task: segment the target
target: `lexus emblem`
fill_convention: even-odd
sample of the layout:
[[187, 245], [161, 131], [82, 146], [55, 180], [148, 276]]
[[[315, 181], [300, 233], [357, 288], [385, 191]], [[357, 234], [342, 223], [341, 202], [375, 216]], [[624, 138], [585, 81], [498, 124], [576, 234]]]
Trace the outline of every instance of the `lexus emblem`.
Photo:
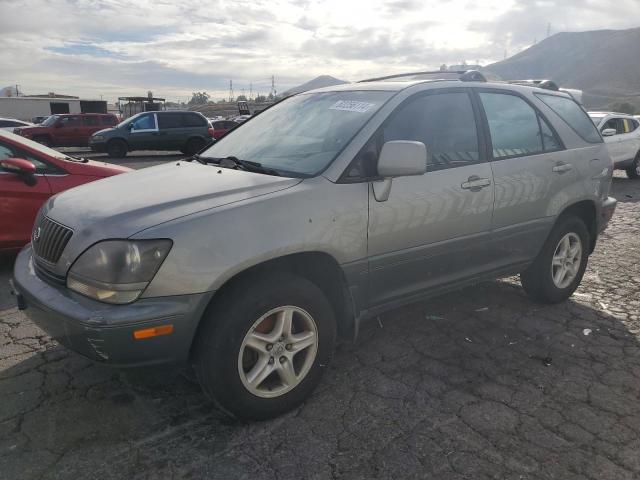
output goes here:
[[33, 240], [34, 242], [38, 242], [40, 239], [41, 231], [41, 227], [37, 227], [34, 232], [33, 236]]

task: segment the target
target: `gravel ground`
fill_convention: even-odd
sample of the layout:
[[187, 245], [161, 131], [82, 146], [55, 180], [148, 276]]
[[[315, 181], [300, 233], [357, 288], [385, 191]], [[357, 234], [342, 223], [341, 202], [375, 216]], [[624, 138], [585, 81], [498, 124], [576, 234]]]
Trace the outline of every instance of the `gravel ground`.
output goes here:
[[[222, 418], [194, 384], [174, 370], [113, 370], [90, 362], [58, 346], [15, 309], [5, 287], [0, 287], [0, 477], [10, 479], [53, 478], [75, 479], [210, 478], [231, 479], [338, 478], [533, 479], [632, 479], [640, 476], [640, 204], [640, 182], [615, 178], [612, 193], [619, 201], [617, 212], [594, 253], [582, 285], [571, 300], [557, 306], [542, 306], [529, 301], [514, 278], [491, 282], [388, 313], [364, 327], [358, 343], [341, 345], [319, 388], [301, 408], [273, 421], [241, 425]], [[139, 167], [159, 161], [147, 156], [128, 156], [128, 163]], [[5, 285], [10, 273], [10, 258], [0, 266], [0, 285]]]

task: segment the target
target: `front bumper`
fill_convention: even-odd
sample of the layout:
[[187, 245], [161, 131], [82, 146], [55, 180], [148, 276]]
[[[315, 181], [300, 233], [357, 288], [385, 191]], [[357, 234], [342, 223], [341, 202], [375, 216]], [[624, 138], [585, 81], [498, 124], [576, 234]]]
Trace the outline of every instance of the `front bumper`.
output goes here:
[[[170, 363], [184, 364], [188, 361], [191, 345], [201, 317], [214, 292], [166, 297], [145, 298], [128, 305], [111, 305], [89, 299], [60, 286], [55, 286], [42, 280], [35, 272], [30, 244], [19, 253], [14, 268], [13, 287], [21, 310], [37, 325], [64, 346], [96, 361], [116, 366], [127, 367]], [[168, 324], [173, 324], [173, 334], [138, 340], [134, 339], [133, 331]]]
[[106, 151], [106, 140], [101, 140], [95, 141], [91, 138], [90, 137], [88, 144], [92, 151], [97, 152], [102, 152]]
[[597, 220], [598, 234], [605, 230], [608, 224], [614, 213], [617, 204], [617, 200], [613, 197], [609, 197], [603, 201], [600, 210], [599, 216]]

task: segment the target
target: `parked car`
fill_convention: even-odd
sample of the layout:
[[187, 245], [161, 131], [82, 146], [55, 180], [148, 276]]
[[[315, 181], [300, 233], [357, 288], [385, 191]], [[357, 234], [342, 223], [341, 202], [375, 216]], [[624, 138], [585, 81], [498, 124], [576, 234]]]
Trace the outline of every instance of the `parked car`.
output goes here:
[[98, 162], [74, 158], [32, 141], [8, 132], [0, 132], [0, 215], [2, 219], [0, 223], [0, 253], [16, 251], [29, 242], [32, 231], [32, 227], [37, 211], [48, 198], [64, 190], [102, 178], [129, 171], [129, 168]]
[[9, 118], [0, 118], [0, 130], [4, 130], [6, 131], [13, 132], [15, 128], [32, 126], [32, 123], [26, 122], [20, 120]]
[[93, 151], [107, 152], [110, 157], [117, 158], [123, 158], [129, 151], [140, 150], [178, 150], [188, 155], [194, 155], [206, 146], [211, 143], [214, 134], [211, 124], [201, 113], [188, 111], [160, 111], [140, 113], [131, 117], [114, 127], [96, 132], [91, 138], [89, 144]]
[[34, 124], [40, 124], [50, 117], [48, 115], [46, 116], [37, 116], [32, 118], [31, 121]]
[[233, 118], [232, 121], [233, 121], [239, 124], [242, 123], [243, 123], [253, 116], [251, 115], [243, 114], [245, 115], [240, 115]]
[[40, 124], [22, 128], [15, 129], [14, 133], [33, 140], [47, 146], [87, 146], [89, 138], [93, 133], [106, 127], [117, 124], [117, 117], [112, 114], [65, 114], [53, 115], [49, 117]]
[[221, 121], [216, 121], [212, 123], [213, 133], [213, 138], [217, 140], [239, 125], [239, 123], [231, 120], [219, 120]]
[[178, 363], [193, 365], [203, 389], [227, 414], [243, 418], [268, 418], [300, 405], [318, 383], [331, 358], [336, 336], [355, 338], [361, 321], [399, 306], [488, 279], [519, 274], [525, 291], [538, 302], [555, 303], [567, 299], [577, 289], [597, 240], [615, 210], [616, 200], [608, 196], [613, 166], [603, 139], [583, 109], [566, 93], [503, 83], [487, 83], [478, 72], [440, 81], [437, 72], [431, 80], [412, 75], [334, 86], [290, 96], [237, 128], [189, 161], [172, 162], [70, 190], [43, 205], [34, 229], [40, 237], [19, 254], [13, 271], [18, 303], [30, 318], [63, 344], [101, 363], [124, 366]]
[[608, 148], [616, 169], [625, 170], [628, 177], [632, 179], [636, 179], [640, 178], [640, 121], [632, 116], [624, 113], [606, 112], [589, 112], [589, 115], [603, 136]]

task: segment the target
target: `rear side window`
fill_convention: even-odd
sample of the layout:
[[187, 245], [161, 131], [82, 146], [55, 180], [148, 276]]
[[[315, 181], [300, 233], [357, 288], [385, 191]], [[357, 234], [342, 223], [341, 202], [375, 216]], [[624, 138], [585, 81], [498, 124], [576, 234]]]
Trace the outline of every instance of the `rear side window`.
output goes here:
[[480, 159], [478, 138], [475, 118], [470, 96], [465, 92], [454, 92], [425, 95], [411, 100], [406, 104], [400, 107], [383, 130], [383, 141], [402, 140], [409, 140], [422, 142], [426, 145], [428, 157], [428, 167], [431, 171], [477, 163]]
[[98, 126], [99, 124], [99, 118], [95, 116], [83, 116], [82, 121], [84, 126]]
[[179, 128], [183, 127], [183, 119], [181, 114], [165, 113], [163, 114], [158, 114], [158, 125], [160, 129], [175, 128]]
[[637, 129], [638, 127], [638, 122], [632, 119], [625, 119], [625, 131], [626, 133], [630, 133]]
[[81, 126], [81, 121], [79, 116], [69, 116], [65, 117], [62, 117], [60, 121], [63, 127], [77, 127]]
[[226, 122], [222, 121], [217, 121], [212, 124], [214, 129], [226, 129]]
[[568, 124], [581, 138], [590, 143], [601, 143], [602, 139], [597, 130], [594, 124], [583, 109], [572, 99], [565, 97], [537, 93], [536, 96]]
[[185, 126], [192, 127], [196, 127], [205, 126], [207, 121], [203, 116], [193, 113], [187, 113], [183, 115], [183, 119]]

